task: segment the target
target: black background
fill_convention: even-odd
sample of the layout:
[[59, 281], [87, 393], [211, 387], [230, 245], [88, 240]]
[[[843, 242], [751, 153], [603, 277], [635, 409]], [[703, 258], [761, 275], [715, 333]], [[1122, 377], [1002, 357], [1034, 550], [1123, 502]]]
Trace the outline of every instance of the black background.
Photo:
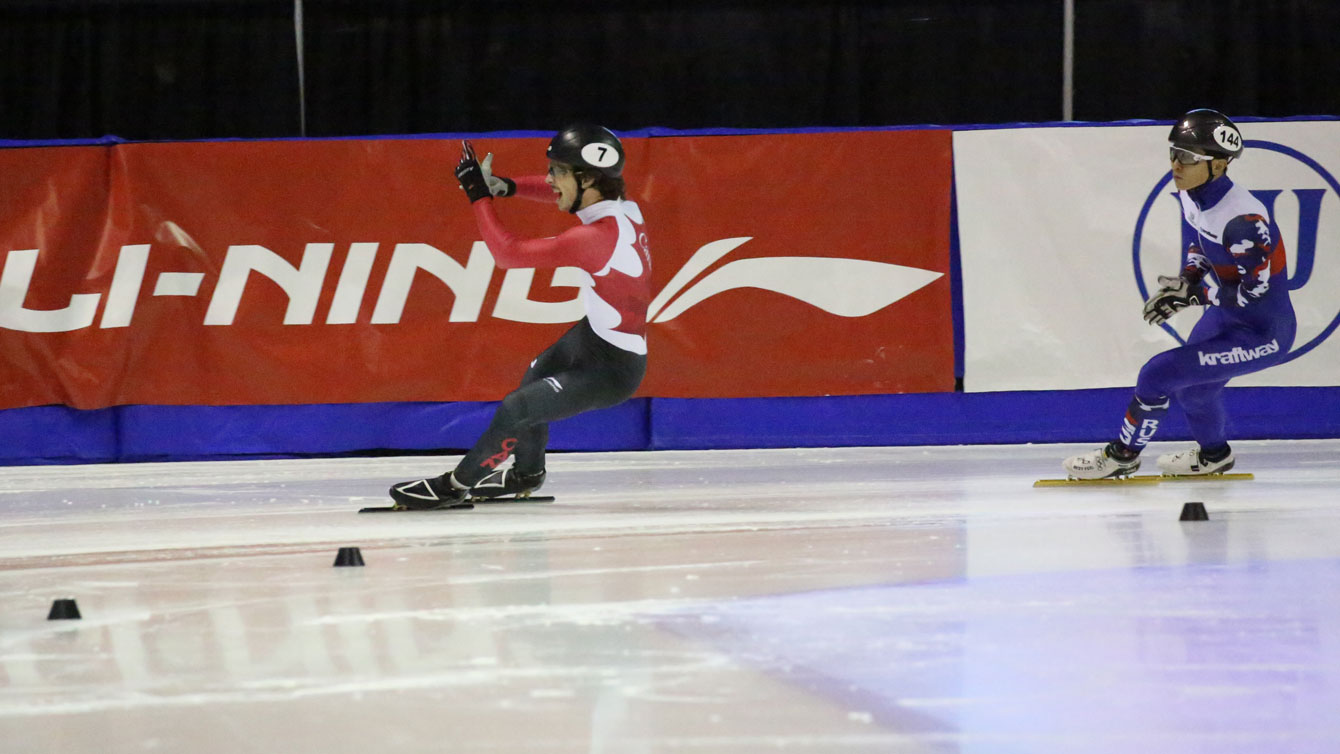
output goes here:
[[[303, 136], [358, 135], [557, 128], [574, 119], [594, 120], [620, 131], [641, 128], [864, 126], [1055, 121], [1062, 119], [1063, 11], [1062, 0], [938, 0], [874, 2], [721, 2], [629, 3], [515, 0], [464, 2], [303, 0], [303, 84], [300, 88], [293, 0], [0, 0], [0, 139], [81, 138], [113, 134], [132, 140]], [[1215, 107], [1235, 117], [1340, 114], [1340, 3], [1333, 0], [1075, 0], [1074, 113], [1075, 120], [1172, 119], [1190, 107]]]

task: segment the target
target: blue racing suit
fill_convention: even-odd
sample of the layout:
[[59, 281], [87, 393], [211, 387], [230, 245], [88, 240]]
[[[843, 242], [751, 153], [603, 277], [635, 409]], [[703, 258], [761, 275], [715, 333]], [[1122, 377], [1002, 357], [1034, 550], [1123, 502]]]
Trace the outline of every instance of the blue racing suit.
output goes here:
[[1120, 436], [1122, 444], [1137, 452], [1154, 436], [1172, 398], [1183, 408], [1193, 436], [1202, 449], [1217, 449], [1227, 445], [1222, 389], [1231, 378], [1267, 368], [1283, 360], [1292, 348], [1297, 324], [1288, 290], [1286, 254], [1279, 229], [1261, 202], [1226, 176], [1178, 194], [1183, 209], [1186, 261], [1182, 274], [1208, 304], [1184, 345], [1155, 355], [1142, 367]]

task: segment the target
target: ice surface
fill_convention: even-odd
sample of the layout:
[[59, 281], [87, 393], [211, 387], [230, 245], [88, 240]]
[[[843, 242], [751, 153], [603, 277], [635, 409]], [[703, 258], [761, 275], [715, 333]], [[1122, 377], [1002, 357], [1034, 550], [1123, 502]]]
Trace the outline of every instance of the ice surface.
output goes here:
[[[1255, 481], [1034, 489], [1034, 479], [1060, 476], [1060, 459], [1087, 446], [1061, 445], [574, 454], [551, 455], [547, 486], [557, 503], [478, 506], [474, 511], [357, 516], [360, 506], [382, 504], [389, 483], [443, 471], [454, 457], [0, 468], [0, 752], [599, 752], [1302, 752], [1340, 752], [1340, 441], [1235, 442], [1240, 471], [1255, 472]], [[52, 600], [77, 598], [82, 620], [46, 621]], [[361, 547], [365, 568], [332, 567], [342, 546]], [[1180, 507], [1204, 501], [1210, 522], [1178, 523]]]

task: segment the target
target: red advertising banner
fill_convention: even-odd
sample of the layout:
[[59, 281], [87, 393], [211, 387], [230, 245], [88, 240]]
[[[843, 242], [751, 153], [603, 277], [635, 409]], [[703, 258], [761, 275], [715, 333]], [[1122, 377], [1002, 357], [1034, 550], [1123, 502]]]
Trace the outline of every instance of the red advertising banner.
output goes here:
[[[582, 315], [574, 277], [563, 270], [497, 270], [451, 173], [460, 150], [456, 140], [384, 139], [145, 144], [0, 150], [0, 409], [58, 403], [85, 409], [124, 404], [211, 405], [496, 400], [513, 388], [532, 358]], [[879, 132], [627, 138], [629, 198], [641, 204], [651, 241], [655, 298], [649, 320], [649, 367], [641, 396], [712, 397], [863, 394], [952, 390], [954, 380], [948, 249], [952, 142], [948, 131]], [[496, 199], [501, 220], [519, 236], [555, 235], [577, 221], [550, 204]], [[480, 138], [476, 149], [493, 154], [500, 175], [543, 173], [545, 138]]]

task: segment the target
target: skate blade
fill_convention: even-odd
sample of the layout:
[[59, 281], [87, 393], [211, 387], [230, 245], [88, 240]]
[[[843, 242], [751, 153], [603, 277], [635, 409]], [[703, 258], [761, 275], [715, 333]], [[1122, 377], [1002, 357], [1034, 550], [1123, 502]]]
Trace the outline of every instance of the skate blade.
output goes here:
[[471, 502], [478, 504], [513, 503], [551, 503], [555, 501], [554, 496], [503, 496], [494, 498], [472, 497]]
[[1212, 473], [1210, 474], [1188, 475], [1166, 474], [1159, 476], [1160, 481], [1182, 482], [1203, 481], [1245, 481], [1254, 479], [1254, 474], [1250, 473]]
[[446, 507], [427, 509], [414, 509], [399, 505], [368, 507], [361, 508], [357, 513], [434, 513], [448, 511], [474, 509], [473, 503], [460, 503]]
[[1034, 482], [1033, 487], [1122, 485], [1139, 484], [1156, 484], [1164, 482], [1229, 481], [1245, 481], [1254, 479], [1253, 473], [1221, 473], [1205, 475], [1141, 475], [1090, 480], [1072, 479], [1044, 479]]
[[1146, 484], [1154, 484], [1162, 480], [1160, 476], [1145, 476], [1130, 476], [1112, 477], [1097, 479], [1043, 479], [1035, 481], [1033, 487], [1075, 486], [1100, 486]]

